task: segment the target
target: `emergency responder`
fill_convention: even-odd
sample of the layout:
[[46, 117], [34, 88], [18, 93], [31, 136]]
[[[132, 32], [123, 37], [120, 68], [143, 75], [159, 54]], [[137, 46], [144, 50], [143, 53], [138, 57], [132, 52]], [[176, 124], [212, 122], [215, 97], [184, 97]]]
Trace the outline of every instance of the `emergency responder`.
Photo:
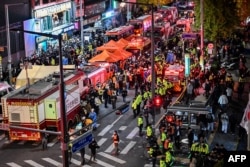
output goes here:
[[162, 144], [163, 149], [164, 151], [164, 146], [163, 148], [164, 143], [167, 138], [167, 136], [163, 128], [160, 133], [161, 144]]
[[136, 98], [134, 98], [132, 104], [132, 109], [134, 117], [135, 119], [136, 117], [136, 113], [137, 105]]
[[163, 155], [160, 160], [160, 167], [167, 167], [166, 164], [165, 157]]
[[140, 110], [142, 101], [142, 95], [143, 94], [139, 93], [138, 94], [136, 97], [137, 108], [136, 109], [136, 115], [139, 115], [140, 114]]
[[68, 147], [68, 153], [69, 163], [71, 163], [72, 155], [72, 144], [73, 143], [69, 142]]
[[152, 161], [152, 167], [156, 167], [157, 153], [158, 147], [156, 143], [153, 147], [150, 147], [148, 153]]
[[139, 133], [140, 136], [144, 135], [142, 134], [143, 122], [143, 118], [142, 114], [140, 114], [137, 121], [138, 121]]
[[119, 146], [118, 148], [119, 140], [119, 136], [117, 132], [118, 131], [114, 131], [113, 135], [112, 136], [113, 141], [113, 145], [115, 149], [114, 155], [115, 154], [116, 156], [119, 152]]
[[172, 142], [170, 137], [169, 137], [164, 141], [164, 145], [163, 145], [165, 150], [168, 150], [172, 152], [174, 151], [174, 146], [173, 142]]
[[147, 127], [146, 132], [147, 139], [150, 140], [150, 138], [154, 137], [153, 136], [153, 129], [150, 123]]
[[165, 158], [166, 166], [169, 167], [173, 164], [173, 158], [174, 160], [172, 153], [171, 155], [170, 149], [167, 149], [165, 153]]

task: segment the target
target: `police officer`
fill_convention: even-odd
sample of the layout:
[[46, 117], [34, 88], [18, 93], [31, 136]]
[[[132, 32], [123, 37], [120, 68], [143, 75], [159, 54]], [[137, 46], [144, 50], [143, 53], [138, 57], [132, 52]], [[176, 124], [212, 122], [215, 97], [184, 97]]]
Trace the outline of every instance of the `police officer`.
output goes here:
[[143, 122], [143, 118], [142, 114], [140, 114], [137, 121], [138, 121], [139, 133], [140, 136], [144, 135], [142, 134]]
[[171, 151], [170, 153], [170, 149], [167, 149], [165, 153], [165, 158], [166, 166], [169, 166], [167, 167], [171, 166], [173, 157], [172, 156]]
[[160, 167], [168, 167], [166, 165], [165, 158], [163, 155], [160, 160]]
[[151, 146], [148, 152], [151, 158], [152, 162], [152, 167], [156, 167], [157, 154], [157, 150], [158, 148], [156, 144], [152, 147]]
[[136, 98], [134, 98], [132, 104], [132, 109], [134, 117], [135, 119], [136, 117], [136, 113], [137, 105]]
[[147, 126], [146, 133], [148, 139], [149, 139], [153, 137], [153, 130], [150, 124]]

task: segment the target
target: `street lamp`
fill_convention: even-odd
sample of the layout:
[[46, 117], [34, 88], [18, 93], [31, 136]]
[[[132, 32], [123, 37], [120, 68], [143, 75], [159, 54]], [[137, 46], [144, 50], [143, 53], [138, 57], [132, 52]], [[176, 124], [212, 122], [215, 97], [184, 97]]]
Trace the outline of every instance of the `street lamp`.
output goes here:
[[[156, 79], [155, 74], [155, 70], [154, 66], [155, 68], [154, 55], [154, 8], [153, 4], [143, 3], [131, 2], [127, 2], [126, 0], [126, 2], [122, 0], [114, 0], [122, 3], [125, 3], [139, 5], [143, 5], [147, 6], [151, 8], [151, 23], [152, 21], [151, 30], [151, 56], [150, 54], [151, 60], [151, 87], [152, 99], [154, 99], [155, 95], [155, 81]], [[153, 123], [155, 123], [155, 106], [153, 109]]]
[[13, 4], [5, 4], [5, 17], [6, 31], [7, 47], [8, 63], [9, 80], [9, 83], [12, 84], [12, 69], [11, 65], [12, 61], [11, 52], [10, 39], [9, 18], [9, 7], [12, 6], [24, 5], [24, 3], [15, 3]]
[[62, 151], [63, 167], [69, 167], [68, 152], [68, 145], [69, 137], [67, 129], [66, 118], [66, 108], [64, 96], [65, 95], [65, 91], [64, 87], [65, 87], [63, 71], [62, 52], [62, 35], [60, 34], [56, 35], [43, 33], [30, 31], [18, 29], [12, 29], [9, 31], [21, 32], [26, 33], [43, 36], [51, 38], [56, 39], [59, 41], [59, 62], [60, 80], [59, 90], [60, 100], [60, 108], [61, 126], [61, 147]]

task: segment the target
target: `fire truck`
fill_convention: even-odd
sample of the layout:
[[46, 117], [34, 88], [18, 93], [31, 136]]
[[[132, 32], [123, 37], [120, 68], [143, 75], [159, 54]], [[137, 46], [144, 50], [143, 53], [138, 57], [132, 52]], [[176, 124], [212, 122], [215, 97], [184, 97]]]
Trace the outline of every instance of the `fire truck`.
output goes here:
[[139, 36], [143, 36], [144, 34], [148, 29], [149, 28], [152, 26], [152, 16], [150, 15], [145, 15], [138, 17], [139, 18], [129, 20], [129, 24], [134, 26], [134, 34]]
[[[9, 139], [12, 140], [40, 141], [42, 138], [41, 132], [34, 130], [46, 130], [61, 131], [60, 102], [60, 93], [59, 89], [60, 77], [59, 73], [57, 72], [51, 74], [43, 79], [37, 81], [31, 85], [24, 86], [9, 93], [2, 97], [1, 100], [3, 115], [3, 126], [8, 127]], [[76, 70], [64, 70], [65, 95], [64, 93], [67, 125], [68, 128], [75, 126], [81, 119], [80, 106], [81, 97], [87, 93], [89, 86], [98, 82], [105, 82], [108, 76], [107, 73], [106, 68], [100, 67], [89, 66], [84, 68]], [[29, 128], [36, 129], [31, 131], [30, 132]]]
[[[169, 39], [170, 36], [173, 35], [174, 31], [173, 25], [172, 27], [169, 22], [161, 22], [163, 23], [159, 23], [155, 24], [154, 29], [154, 37], [156, 41], [165, 40]], [[146, 35], [146, 36], [150, 38], [151, 36], [151, 32], [152, 32], [151, 28], [147, 30]]]

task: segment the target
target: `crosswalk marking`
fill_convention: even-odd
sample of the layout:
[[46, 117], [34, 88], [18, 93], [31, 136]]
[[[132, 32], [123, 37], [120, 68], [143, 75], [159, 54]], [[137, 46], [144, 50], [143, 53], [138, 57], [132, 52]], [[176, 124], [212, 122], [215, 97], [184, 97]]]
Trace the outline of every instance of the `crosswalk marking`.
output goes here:
[[139, 128], [137, 127], [135, 127], [129, 134], [126, 138], [128, 139], [132, 139], [139, 131]]
[[31, 160], [26, 160], [23, 162], [25, 162], [34, 167], [45, 167]]
[[133, 148], [136, 143], [137, 142], [131, 141], [130, 141], [128, 145], [122, 150], [120, 154], [127, 154], [130, 149]]
[[12, 163], [6, 163], [8, 166], [13, 167], [23, 167], [15, 163], [11, 162]]
[[51, 147], [55, 145], [57, 142], [57, 140], [56, 140], [52, 142], [49, 142], [47, 145], [47, 147]]
[[111, 153], [114, 148], [113, 146], [113, 142], [104, 152], [109, 153]]
[[123, 160], [116, 157], [110, 155], [103, 152], [99, 152], [98, 154], [104, 157], [119, 163], [122, 164], [126, 163], [127, 162]]
[[53, 165], [59, 167], [57, 166], [62, 166], [62, 163], [60, 163], [50, 158], [42, 158], [43, 160]]
[[106, 143], [104, 142], [108, 139], [106, 138], [102, 138], [97, 142], [98, 146], [102, 146], [104, 144], [102, 143]]
[[127, 127], [128, 126], [122, 126], [118, 129], [121, 131], [125, 130]]
[[104, 136], [113, 126], [114, 125], [109, 125], [105, 127], [98, 135], [99, 136]]
[[[98, 159], [96, 159], [95, 163], [105, 167], [116, 167], [105, 162]], [[89, 161], [90, 157], [90, 156], [85, 154], [85, 156]], [[80, 156], [80, 153], [78, 153], [76, 154]]]
[[[81, 166], [81, 163], [81, 162], [73, 158], [71, 158], [71, 163], [75, 164], [76, 165]], [[91, 167], [91, 166], [84, 164], [86, 165], [82, 165], [84, 167]], [[62, 156], [58, 156], [61, 158], [62, 158]]]

